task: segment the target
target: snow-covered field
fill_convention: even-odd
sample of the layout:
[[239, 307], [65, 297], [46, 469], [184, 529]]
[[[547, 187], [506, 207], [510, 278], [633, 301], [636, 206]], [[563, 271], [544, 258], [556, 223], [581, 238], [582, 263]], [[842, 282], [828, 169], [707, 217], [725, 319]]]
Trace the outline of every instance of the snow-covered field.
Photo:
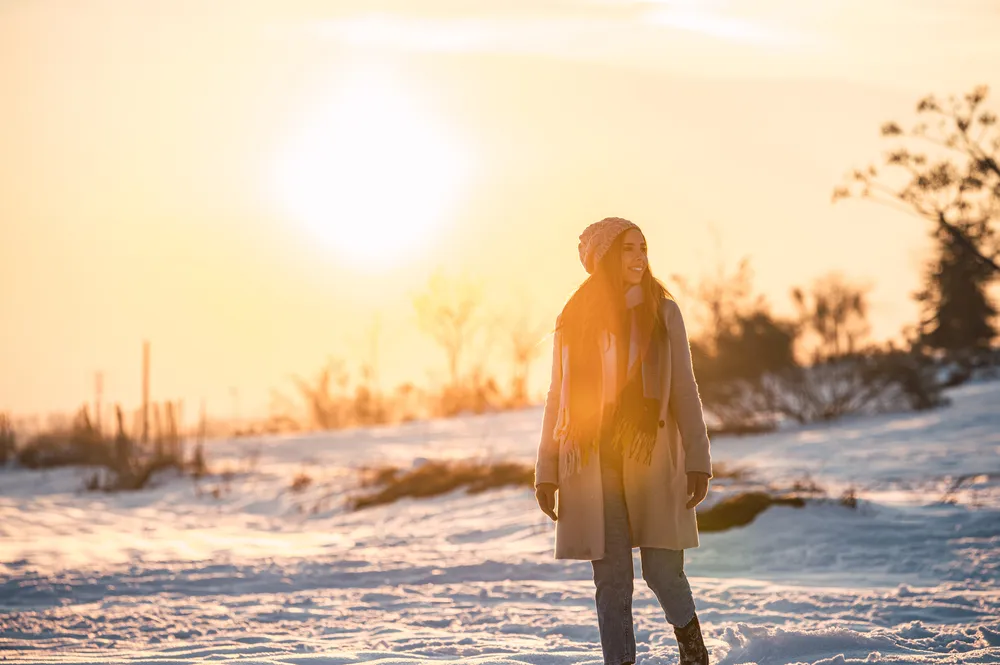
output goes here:
[[[532, 411], [319, 436], [213, 443], [208, 452], [213, 471], [229, 470], [228, 479], [166, 479], [154, 490], [113, 495], [81, 492], [84, 470], [0, 471], [0, 660], [45, 663], [199, 663], [231, 659], [274, 664], [430, 663], [569, 665], [601, 663], [590, 564], [552, 559], [553, 525], [537, 509], [529, 489], [504, 489], [473, 496], [458, 493], [349, 513], [342, 505], [358, 480], [358, 465], [409, 464], [422, 458], [487, 457], [533, 460], [541, 413]], [[834, 498], [852, 487], [861, 501], [854, 511], [835, 502], [772, 508], [747, 527], [702, 536], [702, 547], [687, 551], [687, 567], [714, 664], [1000, 663], [1000, 381], [971, 384], [951, 392], [953, 406], [931, 412], [866, 418], [748, 438], [718, 438], [712, 443], [715, 461], [748, 469], [754, 482], [786, 486], [795, 480], [813, 479]], [[672, 633], [637, 568], [635, 611], [640, 664], [662, 665], [678, 662]], [[303, 471], [314, 481], [302, 492], [291, 491], [292, 478]], [[738, 488], [722, 479], [713, 486], [710, 502]]]

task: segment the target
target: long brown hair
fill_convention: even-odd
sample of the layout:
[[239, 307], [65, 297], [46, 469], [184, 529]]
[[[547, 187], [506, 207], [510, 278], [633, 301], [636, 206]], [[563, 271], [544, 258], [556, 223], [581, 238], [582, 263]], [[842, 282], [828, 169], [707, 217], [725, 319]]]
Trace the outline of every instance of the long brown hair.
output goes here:
[[[567, 439], [574, 442], [572, 450], [573, 465], [585, 464], [599, 437], [598, 424], [610, 423], [613, 419], [606, 416], [619, 400], [609, 404], [603, 401], [602, 351], [601, 341], [608, 330], [627, 345], [622, 334], [626, 323], [625, 283], [622, 272], [622, 251], [624, 234], [620, 233], [593, 272], [570, 297], [558, 318], [556, 326], [569, 350], [569, 390], [567, 407], [569, 419]], [[665, 324], [659, 314], [663, 299], [673, 298], [663, 284], [653, 276], [647, 266], [640, 283], [643, 290], [643, 301], [636, 313], [641, 337], [648, 342], [657, 331], [665, 336]], [[616, 383], [616, 391], [620, 395], [624, 387]]]

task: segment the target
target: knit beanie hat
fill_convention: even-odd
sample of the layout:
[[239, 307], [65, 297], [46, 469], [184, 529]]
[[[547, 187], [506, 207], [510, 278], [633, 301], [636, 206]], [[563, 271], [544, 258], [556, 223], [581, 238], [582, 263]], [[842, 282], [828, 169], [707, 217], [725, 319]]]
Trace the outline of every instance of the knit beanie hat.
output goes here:
[[578, 248], [581, 262], [588, 273], [592, 274], [617, 237], [622, 233], [631, 228], [639, 228], [636, 224], [626, 219], [615, 217], [608, 217], [589, 225], [580, 236], [580, 242]]

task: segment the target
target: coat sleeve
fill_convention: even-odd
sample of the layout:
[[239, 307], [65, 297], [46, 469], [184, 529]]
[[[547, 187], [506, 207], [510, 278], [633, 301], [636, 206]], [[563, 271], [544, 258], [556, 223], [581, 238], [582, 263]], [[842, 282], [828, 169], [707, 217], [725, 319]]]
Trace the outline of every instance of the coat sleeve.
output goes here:
[[553, 337], [552, 367], [550, 385], [545, 402], [540, 440], [537, 452], [535, 468], [535, 487], [544, 482], [558, 484], [558, 468], [559, 446], [553, 434], [560, 405], [560, 398], [562, 378], [562, 370], [561, 335], [558, 318], [556, 328]]
[[668, 300], [666, 304], [668, 317], [667, 323], [670, 346], [670, 354], [672, 378], [669, 399], [669, 409], [678, 426], [685, 452], [685, 468], [687, 472], [698, 471], [712, 475], [712, 470], [709, 439], [697, 383], [694, 375], [689, 341], [680, 308], [674, 300]]

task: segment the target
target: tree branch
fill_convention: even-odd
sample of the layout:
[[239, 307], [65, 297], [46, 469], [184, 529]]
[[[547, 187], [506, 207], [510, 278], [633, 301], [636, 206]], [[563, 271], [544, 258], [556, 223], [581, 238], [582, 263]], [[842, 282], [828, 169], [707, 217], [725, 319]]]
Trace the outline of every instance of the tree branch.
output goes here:
[[992, 259], [984, 255], [964, 233], [945, 219], [943, 212], [939, 212], [936, 220], [941, 228], [951, 235], [957, 241], [968, 250], [972, 252], [975, 257], [991, 268], [1000, 275], [1000, 266]]

